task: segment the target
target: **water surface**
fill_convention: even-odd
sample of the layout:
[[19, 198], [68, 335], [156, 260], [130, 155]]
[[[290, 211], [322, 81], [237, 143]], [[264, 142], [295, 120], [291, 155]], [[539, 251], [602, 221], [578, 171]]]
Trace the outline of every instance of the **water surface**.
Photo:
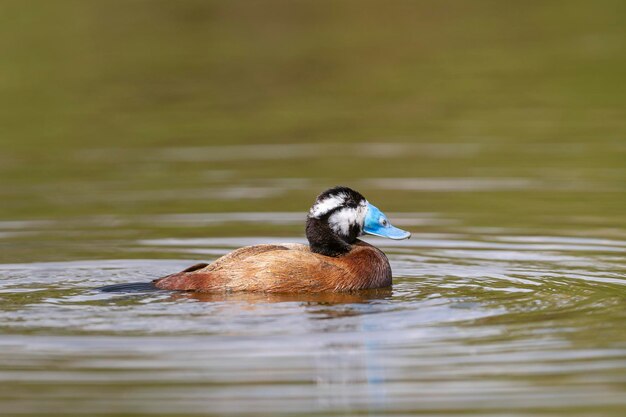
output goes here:
[[[319, 295], [191, 294], [162, 291], [130, 294], [104, 293], [94, 289], [102, 285], [148, 280], [184, 268], [196, 260], [211, 260], [238, 246], [263, 242], [304, 241], [301, 237], [254, 236], [199, 238], [129, 239], [117, 247], [131, 258], [2, 264], [0, 298], [2, 403], [14, 413], [38, 414], [60, 409], [88, 415], [101, 408], [112, 414], [125, 412], [179, 414], [193, 413], [274, 415], [278, 414], [430, 413], [491, 415], [594, 414], [619, 415], [626, 405], [626, 335], [624, 331], [626, 287], [626, 239], [515, 234], [507, 231], [464, 227], [450, 220], [457, 233], [416, 233], [410, 241], [394, 242], [368, 238], [388, 253], [395, 275], [393, 288], [356, 293]], [[183, 227], [268, 224], [280, 231], [301, 220], [302, 213], [210, 213], [161, 218]], [[440, 224], [438, 217], [427, 213], [395, 213], [390, 216], [408, 228], [423, 224]], [[52, 230], [71, 226], [60, 222], [47, 226]], [[13, 232], [29, 228], [13, 225]]]

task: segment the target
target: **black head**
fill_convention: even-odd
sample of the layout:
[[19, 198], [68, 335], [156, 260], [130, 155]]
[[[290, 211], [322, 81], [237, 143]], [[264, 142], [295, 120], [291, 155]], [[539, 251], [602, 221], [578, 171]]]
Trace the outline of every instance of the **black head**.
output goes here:
[[306, 234], [312, 251], [318, 253], [329, 256], [338, 256], [350, 251], [352, 245], [363, 232], [364, 225], [368, 202], [360, 193], [347, 187], [339, 186], [327, 190], [320, 194], [311, 208], [307, 217]]

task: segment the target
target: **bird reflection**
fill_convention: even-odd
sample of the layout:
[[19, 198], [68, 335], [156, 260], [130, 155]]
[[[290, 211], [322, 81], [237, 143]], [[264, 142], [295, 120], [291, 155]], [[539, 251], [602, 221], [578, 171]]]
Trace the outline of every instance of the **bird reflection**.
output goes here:
[[308, 293], [304, 294], [292, 293], [252, 293], [246, 292], [224, 293], [177, 292], [172, 294], [171, 301], [188, 299], [203, 302], [223, 302], [227, 301], [246, 302], [254, 304], [259, 303], [271, 303], [298, 302], [307, 305], [317, 305], [362, 304], [391, 297], [393, 289], [389, 288], [373, 289], [342, 293]]

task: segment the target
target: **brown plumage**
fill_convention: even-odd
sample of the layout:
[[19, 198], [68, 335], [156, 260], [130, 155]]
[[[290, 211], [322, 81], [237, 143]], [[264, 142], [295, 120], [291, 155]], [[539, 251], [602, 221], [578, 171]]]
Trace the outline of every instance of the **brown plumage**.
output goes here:
[[327, 256], [312, 252], [308, 246], [299, 244], [258, 245], [241, 248], [232, 252], [205, 266], [199, 265], [199, 269], [192, 268], [154, 281], [155, 286], [160, 289], [208, 292], [236, 292], [240, 291], [278, 293], [306, 292], [306, 293], [337, 292], [374, 288], [382, 288], [391, 285], [392, 277], [390, 265], [384, 253], [375, 247], [357, 239], [348, 253], [335, 257]]

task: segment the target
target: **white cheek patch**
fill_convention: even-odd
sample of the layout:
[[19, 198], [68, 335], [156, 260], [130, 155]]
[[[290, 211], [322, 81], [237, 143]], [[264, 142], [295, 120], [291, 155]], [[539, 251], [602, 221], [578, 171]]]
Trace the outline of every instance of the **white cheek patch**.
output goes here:
[[368, 202], [364, 199], [359, 205], [356, 210], [356, 223], [360, 226], [361, 234], [365, 222], [365, 218], [367, 214], [367, 206]]
[[352, 208], [344, 208], [332, 214], [328, 219], [328, 223], [332, 230], [336, 233], [344, 236], [348, 236], [349, 232], [350, 226], [356, 222], [357, 218], [357, 210]]
[[343, 205], [348, 197], [348, 196], [342, 193], [336, 195], [332, 195], [318, 202], [311, 208], [310, 213], [310, 217], [319, 218], [331, 211]]

